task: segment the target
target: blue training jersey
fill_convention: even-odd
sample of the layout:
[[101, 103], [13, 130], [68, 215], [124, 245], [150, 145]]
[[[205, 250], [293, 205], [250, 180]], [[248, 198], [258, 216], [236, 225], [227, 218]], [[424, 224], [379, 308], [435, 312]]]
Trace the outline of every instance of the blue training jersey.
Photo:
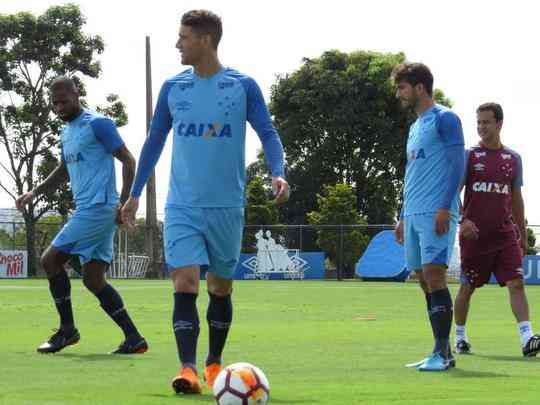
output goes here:
[[[434, 213], [441, 208], [448, 208], [453, 216], [459, 214], [459, 185], [463, 176], [464, 150], [464, 139], [461, 123], [457, 115], [449, 109], [439, 105], [435, 105], [421, 114], [410, 128], [407, 144], [407, 161], [405, 177], [403, 216]], [[457, 156], [454, 162], [449, 160], [449, 156]], [[449, 154], [450, 149], [454, 155]]]
[[114, 161], [113, 152], [124, 144], [113, 121], [93, 111], [83, 110], [80, 115], [63, 127], [61, 134], [61, 142], [62, 160], [66, 165], [77, 210], [90, 207], [99, 204], [116, 204], [119, 200], [116, 185]]
[[131, 194], [136, 197], [140, 196], [143, 188], [158, 160], [170, 129], [173, 129], [173, 146], [169, 189], [166, 206], [211, 207], [240, 207], [244, 205], [245, 169], [245, 146], [246, 120], [250, 123], [260, 138], [272, 176], [284, 176], [284, 165], [282, 144], [274, 127], [259, 87], [253, 79], [229, 68], [223, 68], [212, 77], [204, 78], [197, 76], [193, 69], [187, 70], [166, 81], [161, 88], [149, 134], [140, 156], [137, 173]]

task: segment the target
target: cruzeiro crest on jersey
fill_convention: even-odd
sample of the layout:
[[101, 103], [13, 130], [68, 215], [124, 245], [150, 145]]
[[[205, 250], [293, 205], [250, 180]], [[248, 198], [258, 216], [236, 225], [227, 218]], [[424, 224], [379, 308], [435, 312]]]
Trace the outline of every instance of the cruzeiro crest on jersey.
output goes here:
[[176, 83], [177, 87], [182, 91], [185, 91], [186, 89], [193, 88], [194, 86], [194, 81], [190, 80], [184, 80]]
[[230, 80], [223, 80], [218, 82], [218, 87], [221, 91], [222, 90], [233, 87], [234, 85], [234, 81]]

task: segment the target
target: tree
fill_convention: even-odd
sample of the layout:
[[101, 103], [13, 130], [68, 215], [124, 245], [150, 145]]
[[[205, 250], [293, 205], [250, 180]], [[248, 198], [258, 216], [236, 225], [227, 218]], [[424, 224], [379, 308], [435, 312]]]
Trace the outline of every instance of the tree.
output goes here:
[[[7, 176], [0, 177], [0, 187], [15, 200], [18, 196], [31, 189], [48, 174], [58, 164], [58, 136], [62, 123], [53, 115], [47, 89], [53, 78], [59, 75], [68, 75], [76, 81], [82, 97], [86, 95], [83, 77], [97, 78], [101, 71], [100, 63], [94, 58], [105, 50], [101, 37], [84, 34], [83, 29], [86, 20], [76, 4], [49, 7], [42, 15], [37, 16], [24, 12], [11, 15], [0, 15], [0, 144], [6, 156], [0, 166]], [[35, 256], [35, 223], [49, 210], [56, 209], [64, 218], [72, 207], [72, 199], [67, 187], [58, 191], [40, 196], [23, 211], [29, 262], [29, 273], [34, 274], [36, 269]], [[123, 106], [115, 95], [108, 96], [109, 105], [102, 111], [118, 115], [121, 124], [127, 119]]]
[[[279, 76], [272, 89], [270, 108], [287, 156], [288, 170], [287, 176], [292, 188], [291, 199], [284, 209], [284, 214], [288, 223], [305, 223], [307, 213], [316, 208], [316, 195], [322, 192], [325, 184], [345, 183], [354, 186], [357, 211], [371, 223], [390, 223], [394, 221], [401, 195], [405, 163], [405, 148], [409, 126], [415, 118], [412, 112], [403, 110], [395, 96], [395, 87], [390, 78], [393, 68], [406, 59], [403, 53], [396, 54], [359, 51], [348, 54], [336, 50], [323, 53], [321, 57], [314, 59], [304, 59], [303, 65], [293, 73]], [[436, 100], [445, 104], [450, 103], [438, 89], [435, 94]], [[249, 173], [259, 170], [262, 165], [260, 161], [250, 167]]]
[[[52, 241], [57, 233], [60, 231], [65, 222], [61, 216], [57, 215], [48, 215], [40, 218], [34, 225], [35, 232], [34, 233], [35, 250], [38, 255], [40, 255]], [[8, 233], [3, 230], [0, 230], [0, 234], [4, 233], [5, 239], [1, 238], [4, 244], [8, 245], [10, 248], [14, 246], [19, 248], [25, 246], [27, 231], [25, 224], [24, 226], [17, 227], [15, 233]]]
[[260, 177], [255, 177], [249, 183], [247, 187], [247, 201], [245, 217], [246, 219], [246, 224], [263, 225], [273, 225], [278, 223], [279, 217], [279, 212], [276, 205], [269, 197], [269, 190], [265, 189], [263, 181]]
[[[351, 186], [344, 184], [337, 184], [333, 186], [325, 186], [322, 194], [317, 195], [318, 211], [313, 211], [307, 214], [309, 224], [314, 225], [367, 225], [365, 219], [360, 216], [356, 209], [356, 199], [354, 191]], [[353, 270], [356, 263], [367, 246], [369, 239], [359, 228], [353, 229], [333, 228], [335, 229], [321, 229], [317, 231], [317, 241], [321, 249], [326, 252], [330, 260], [334, 263], [339, 263], [340, 267], [346, 270], [346, 274], [350, 275], [354, 274]], [[342, 263], [338, 262], [342, 257]]]
[[[245, 221], [246, 225], [275, 225], [279, 223], [279, 212], [277, 207], [273, 201], [269, 198], [270, 192], [264, 185], [264, 180], [260, 177], [253, 177], [251, 181], [247, 184], [246, 194]], [[242, 244], [244, 252], [255, 251], [256, 241], [253, 230], [245, 230]]]
[[13, 242], [13, 236], [4, 229], [0, 229], [0, 249], [12, 249], [14, 245]]
[[531, 228], [527, 228], [527, 241], [528, 243], [526, 255], [535, 255], [539, 252], [538, 251], [536, 247], [536, 237], [532, 229]]

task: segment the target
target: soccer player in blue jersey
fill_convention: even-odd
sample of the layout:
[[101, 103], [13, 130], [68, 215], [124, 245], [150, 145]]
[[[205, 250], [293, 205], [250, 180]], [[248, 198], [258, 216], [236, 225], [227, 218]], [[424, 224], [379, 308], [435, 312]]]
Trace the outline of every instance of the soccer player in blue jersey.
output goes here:
[[457, 115], [449, 109], [436, 104], [433, 99], [433, 77], [428, 67], [420, 63], [403, 63], [396, 67], [392, 75], [397, 87], [397, 96], [404, 107], [414, 109], [418, 117], [409, 130], [403, 204], [401, 215], [395, 231], [397, 240], [405, 245], [406, 262], [408, 269], [416, 272], [425, 295], [435, 343], [432, 353], [422, 361], [408, 365], [422, 371], [444, 371], [455, 364], [449, 345], [449, 336], [453, 318], [452, 300], [447, 286], [446, 271], [450, 258], [455, 237], [459, 211], [459, 190], [464, 171], [464, 141], [461, 123]]
[[[22, 212], [26, 205], [41, 194], [52, 190], [69, 179], [76, 206], [75, 212], [41, 257], [41, 264], [48, 277], [50, 290], [60, 317], [60, 327], [48, 340], [38, 347], [37, 351], [43, 353], [54, 353], [80, 341], [80, 335], [75, 326], [71, 302], [71, 285], [63, 265], [74, 255], [78, 255], [82, 266], [83, 283], [98, 299], [103, 309], [124, 332], [125, 339], [113, 353], [121, 354], [142, 353], [148, 350], [147, 343], [137, 330], [127, 311], [119, 294], [105, 279], [104, 275], [112, 259], [113, 251], [113, 240], [119, 217], [119, 204], [126, 201], [133, 181], [135, 170], [135, 161], [120, 136], [113, 121], [99, 114], [81, 107], [78, 90], [72, 79], [65, 77], [55, 78], [50, 87], [52, 105], [58, 117], [66, 123], [61, 132], [61, 143], [62, 157], [61, 162], [46, 179], [32, 190], [19, 197], [15, 204]], [[123, 185], [120, 201], [116, 189], [114, 157], [123, 164]]]
[[209, 387], [213, 386], [215, 378], [221, 369], [221, 357], [232, 319], [233, 309], [231, 300], [232, 280], [240, 252], [244, 220], [245, 154], [246, 120], [254, 128], [261, 140], [272, 177], [272, 184], [278, 204], [288, 199], [289, 186], [284, 177], [284, 161], [282, 144], [272, 122], [259, 87], [253, 79], [232, 69], [222, 66], [218, 58], [217, 50], [222, 34], [221, 19], [211, 11], [194, 10], [183, 14], [176, 47], [180, 50], [182, 64], [193, 67], [165, 81], [159, 95], [149, 135], [142, 150], [135, 182], [129, 199], [122, 209], [122, 218], [129, 225], [133, 225], [142, 190], [158, 160], [169, 132], [173, 129], [173, 149], [169, 189], [165, 210], [164, 239], [165, 259], [174, 287], [173, 327], [182, 368], [171, 383], [176, 393], [195, 394], [202, 393], [196, 363], [196, 349], [200, 327], [196, 302], [199, 290], [200, 266], [208, 266], [207, 279], [209, 302], [206, 316], [209, 328], [209, 352], [205, 364], [204, 377]]

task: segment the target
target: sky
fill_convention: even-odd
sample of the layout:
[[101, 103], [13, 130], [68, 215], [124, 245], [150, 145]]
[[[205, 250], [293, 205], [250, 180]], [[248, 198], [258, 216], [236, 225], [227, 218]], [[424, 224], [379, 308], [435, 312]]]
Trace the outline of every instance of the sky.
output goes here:
[[[524, 167], [524, 196], [529, 224], [540, 224], [540, 190], [534, 178], [540, 171], [540, 161], [537, 157], [539, 129], [534, 117], [540, 114], [540, 86], [538, 42], [540, 29], [537, 18], [540, 7], [536, 2], [521, 0], [508, 1], [458, 0], [447, 2], [416, 0], [401, 1], [299, 0], [250, 1], [246, 0], [199, 0], [135, 2], [92, 0], [77, 1], [87, 19], [86, 33], [101, 35], [105, 43], [105, 51], [99, 58], [102, 64], [101, 78], [87, 80], [88, 100], [91, 105], [104, 103], [106, 94], [117, 93], [128, 107], [129, 123], [119, 131], [137, 159], [145, 139], [145, 36], [150, 35], [152, 51], [152, 71], [154, 104], [163, 81], [184, 69], [175, 46], [181, 14], [191, 9], [200, 8], [210, 9], [222, 17], [224, 33], [219, 50], [220, 62], [255, 78], [269, 102], [271, 87], [277, 76], [292, 72], [300, 67], [304, 57], [319, 57], [325, 50], [336, 49], [341, 51], [368, 50], [383, 52], [404, 52], [408, 60], [426, 63], [435, 75], [435, 87], [442, 89], [454, 104], [454, 110], [462, 120], [467, 147], [477, 143], [475, 109], [482, 102], [494, 101], [502, 104], [505, 114], [502, 138], [505, 145], [521, 153]], [[156, 168], [157, 186], [157, 211], [162, 214], [167, 193], [172, 142], [170, 138]], [[24, 11], [40, 14], [50, 6], [63, 3], [40, 0], [1, 0], [0, 13], [7, 14]], [[247, 163], [254, 161], [260, 144], [255, 133], [249, 128], [246, 147]], [[0, 190], [0, 208], [13, 208], [13, 201]], [[144, 193], [138, 214], [145, 215]]]

